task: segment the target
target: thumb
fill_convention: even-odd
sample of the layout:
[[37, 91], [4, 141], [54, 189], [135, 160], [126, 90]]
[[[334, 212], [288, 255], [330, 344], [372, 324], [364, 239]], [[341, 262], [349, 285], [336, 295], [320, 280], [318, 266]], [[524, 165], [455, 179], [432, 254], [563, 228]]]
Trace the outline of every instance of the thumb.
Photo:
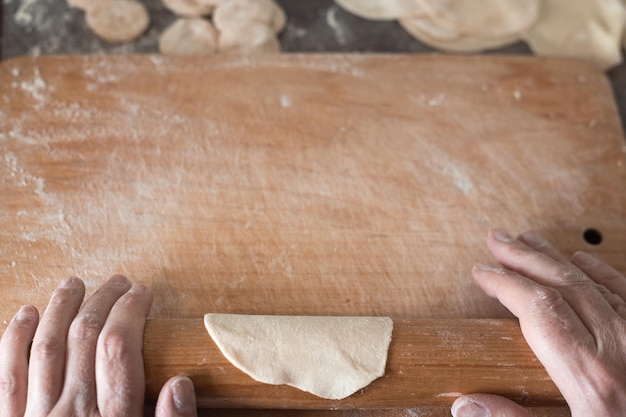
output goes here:
[[187, 376], [179, 376], [171, 378], [167, 381], [161, 390], [158, 398], [155, 413], [155, 417], [197, 417], [196, 400], [193, 382]]
[[511, 400], [500, 396], [488, 394], [471, 394], [460, 397], [453, 403], [451, 411], [454, 417], [532, 417], [533, 415], [527, 410]]

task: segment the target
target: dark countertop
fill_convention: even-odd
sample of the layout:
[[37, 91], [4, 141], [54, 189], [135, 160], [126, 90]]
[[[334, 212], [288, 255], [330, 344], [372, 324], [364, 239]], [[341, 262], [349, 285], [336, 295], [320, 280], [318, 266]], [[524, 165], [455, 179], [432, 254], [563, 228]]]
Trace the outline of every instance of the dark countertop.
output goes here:
[[[161, 0], [144, 0], [151, 16], [151, 25], [147, 33], [133, 44], [111, 45], [99, 39], [87, 28], [83, 12], [69, 7], [65, 0], [4, 0], [0, 9], [0, 60], [22, 55], [109, 53], [119, 54], [140, 53], [156, 53], [159, 34], [177, 18], [164, 7]], [[288, 17], [288, 25], [280, 37], [283, 52], [303, 52], [420, 53], [433, 53], [432, 49], [415, 40], [395, 22], [374, 22], [359, 18], [344, 11], [331, 0], [277, 0], [284, 8]], [[621, 117], [622, 125], [626, 125], [626, 64], [622, 64], [607, 74], [611, 82]], [[490, 52], [488, 54], [530, 54], [528, 47], [521, 42], [509, 47]]]

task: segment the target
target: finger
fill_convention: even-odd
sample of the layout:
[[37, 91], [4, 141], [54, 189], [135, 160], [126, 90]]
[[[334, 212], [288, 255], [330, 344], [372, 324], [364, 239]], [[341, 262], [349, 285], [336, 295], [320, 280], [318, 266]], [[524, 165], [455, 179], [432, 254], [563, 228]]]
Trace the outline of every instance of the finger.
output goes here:
[[64, 280], [54, 292], [35, 333], [30, 353], [26, 415], [33, 416], [47, 415], [52, 409], [58, 400], [63, 386], [67, 339], [67, 335], [70, 325], [81, 305], [85, 291], [84, 283], [79, 278], [69, 278]]
[[[564, 255], [540, 235], [532, 231], [528, 231], [521, 234], [518, 239], [536, 251], [544, 254], [562, 264], [574, 268], [581, 274], [586, 274], [591, 280], [597, 284], [596, 288], [622, 318], [626, 318], [626, 297], [617, 294], [621, 293], [626, 294], [626, 278], [608, 265], [602, 263], [591, 255], [581, 252], [573, 256], [571, 260]], [[586, 262], [591, 266], [590, 270], [586, 270], [582, 267]], [[573, 261], [577, 255], [579, 258], [578, 262]], [[590, 275], [597, 274], [597, 280]], [[593, 271], [594, 268], [599, 268], [599, 271]]]
[[96, 371], [98, 407], [102, 414], [108, 416], [137, 416], [141, 414], [144, 405], [145, 383], [142, 349], [144, 325], [149, 312], [152, 301], [152, 295], [149, 289], [142, 285], [135, 285], [116, 302], [111, 311], [98, 340], [96, 355]]
[[39, 320], [38, 311], [32, 306], [24, 306], [18, 312], [3, 334], [0, 343], [0, 402], [6, 415], [13, 416], [23, 416], [26, 408], [28, 377], [28, 358], [30, 346]]
[[579, 267], [583, 271], [594, 281], [598, 284], [603, 286], [613, 293], [618, 295], [624, 300], [626, 300], [626, 277], [613, 268], [591, 254], [584, 252], [576, 252], [572, 258], [573, 263]]
[[577, 265], [597, 284], [597, 289], [621, 318], [626, 320], [626, 298], [622, 294], [626, 293], [626, 278], [616, 270], [589, 254], [582, 252], [576, 252], [571, 260]]
[[473, 270], [474, 277], [479, 286], [491, 296], [495, 297], [519, 319], [522, 332], [529, 345], [567, 400], [575, 399], [579, 392], [576, 385], [571, 383], [577, 373], [582, 374], [581, 368], [587, 361], [586, 354], [598, 350], [594, 339], [576, 313], [555, 288], [542, 286], [512, 271], [477, 264]]
[[174, 377], [167, 381], [161, 390], [157, 401], [155, 417], [197, 417], [196, 400], [193, 383], [188, 377], [181, 376]]
[[452, 404], [452, 413], [453, 417], [472, 417], [479, 416], [502, 417], [533, 417], [532, 413], [516, 403], [506, 398], [500, 396], [487, 394], [472, 394], [460, 397]]
[[564, 265], [572, 265], [569, 259], [565, 256], [549, 242], [536, 232], [532, 231], [526, 231], [519, 235], [518, 240], [522, 242], [532, 249], [545, 255]]
[[621, 319], [597, 288], [596, 284], [588, 277], [575, 267], [565, 265], [542, 253], [538, 252], [500, 230], [495, 230], [489, 235], [488, 246], [494, 255], [503, 266], [533, 280], [539, 284], [557, 289], [563, 297], [572, 307], [596, 338], [600, 338], [603, 334], [607, 319], [616, 321]]
[[131, 285], [125, 277], [117, 275], [112, 277], [97, 290], [85, 303], [76, 316], [70, 327], [68, 334], [66, 376], [62, 393], [56, 411], [62, 413], [76, 413], [80, 415], [91, 415], [96, 409], [95, 363], [97, 340], [111, 309], [118, 299], [130, 289]]

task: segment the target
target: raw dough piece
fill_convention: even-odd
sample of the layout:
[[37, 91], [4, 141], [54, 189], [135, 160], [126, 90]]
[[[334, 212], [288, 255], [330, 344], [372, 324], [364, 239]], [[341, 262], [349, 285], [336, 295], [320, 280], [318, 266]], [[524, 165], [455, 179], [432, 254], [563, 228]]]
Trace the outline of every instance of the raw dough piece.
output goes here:
[[[164, 6], [175, 14], [180, 16], [195, 17], [205, 16], [210, 14], [219, 0], [163, 0]], [[73, 2], [78, 0], [69, 0]], [[79, 0], [84, 1], [86, 0]]]
[[421, 8], [415, 0], [334, 0], [338, 5], [347, 11], [355, 15], [365, 19], [376, 20], [390, 20], [399, 18], [410, 15], [418, 15], [422, 13]]
[[146, 8], [140, 3], [134, 1], [124, 0], [106, 0], [88, 7], [86, 18], [88, 26], [100, 37], [109, 42], [127, 42], [135, 39], [145, 32], [149, 24], [149, 15]]
[[423, 9], [430, 17], [441, 25], [468, 35], [483, 37], [507, 37], [520, 34], [530, 27], [537, 20], [539, 12], [539, 0], [483, 0], [479, 1], [473, 0], [416, 0]]
[[190, 55], [197, 56], [210, 55], [216, 53], [217, 47], [217, 32], [210, 22], [201, 18], [186, 18], [177, 20], [162, 33], [159, 39], [159, 51], [164, 54], [169, 55]]
[[413, 16], [400, 18], [399, 22], [402, 27], [414, 37], [421, 40], [423, 36], [443, 41], [451, 41], [461, 37], [461, 33], [457, 31], [438, 24], [437, 22], [432, 21], [432, 19], [426, 15], [419, 16]]
[[271, 384], [286, 384], [328, 399], [342, 399], [356, 392], [384, 374], [393, 323], [389, 317], [323, 317], [301, 316], [254, 316], [230, 314], [206, 314], [204, 318], [205, 326], [222, 353], [232, 364], [259, 382]]
[[467, 35], [452, 31], [440, 26], [435, 22], [431, 21], [427, 16], [399, 20], [400, 24], [414, 37], [429, 46], [442, 51], [458, 53], [468, 53], [481, 52], [486, 50], [498, 48], [517, 42], [520, 38], [516, 35], [512, 35], [507, 37], [479, 37]]
[[85, 11], [95, 4], [99, 3], [103, 0], [67, 0], [67, 3], [70, 7]]
[[624, 7], [619, 0], [543, 0], [540, 18], [524, 37], [535, 54], [540, 55], [570, 57], [586, 59], [605, 69], [615, 66], [621, 62], [621, 39], [623, 34], [626, 15]]
[[274, 30], [265, 24], [251, 22], [253, 23], [243, 24], [236, 26], [228, 26], [219, 32], [218, 47], [220, 53], [242, 54], [247, 55], [258, 53], [276, 53], [280, 52], [280, 44], [275, 34]]
[[283, 30], [286, 23], [286, 15], [282, 8], [272, 0], [222, 0], [217, 6], [213, 15], [213, 22], [215, 26], [220, 32], [228, 29], [234, 26], [243, 26], [254, 22], [263, 24], [272, 28], [275, 33], [279, 33]]
[[431, 47], [442, 51], [454, 53], [476, 53], [488, 50], [500, 48], [517, 42], [520, 39], [516, 36], [496, 38], [483, 38], [465, 35], [456, 39], [448, 41], [440, 40], [424, 36], [418, 37], [423, 43]]

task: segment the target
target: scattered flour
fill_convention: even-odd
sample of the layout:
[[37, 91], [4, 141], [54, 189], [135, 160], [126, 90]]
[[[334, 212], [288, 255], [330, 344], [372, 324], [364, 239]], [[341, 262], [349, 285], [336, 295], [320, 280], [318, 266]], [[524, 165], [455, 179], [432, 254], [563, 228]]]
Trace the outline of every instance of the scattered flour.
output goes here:
[[41, 75], [39, 67], [34, 67], [32, 80], [28, 81], [22, 81], [18, 86], [24, 91], [30, 93], [33, 98], [37, 101], [36, 109], [39, 109], [45, 104], [47, 95], [47, 84], [43, 79]]
[[292, 106], [292, 104], [291, 100], [289, 96], [283, 94], [283, 95], [280, 96], [280, 101], [281, 107], [286, 108], [288, 108]]
[[463, 394], [459, 392], [448, 392], [444, 393], [441, 393], [436, 396], [439, 398], [456, 398], [462, 396]]
[[337, 14], [338, 8], [335, 4], [327, 10], [326, 15], [326, 23], [333, 31], [337, 40], [340, 45], [346, 45], [347, 41], [345, 29], [337, 19]]
[[443, 93], [439, 93], [434, 97], [429, 100], [428, 101], [428, 106], [433, 107], [437, 107], [443, 105], [445, 101], [445, 96]]
[[14, 16], [15, 21], [20, 25], [28, 29], [31, 29], [35, 19], [34, 14], [38, 1], [39, 0], [22, 0], [19, 7]]

